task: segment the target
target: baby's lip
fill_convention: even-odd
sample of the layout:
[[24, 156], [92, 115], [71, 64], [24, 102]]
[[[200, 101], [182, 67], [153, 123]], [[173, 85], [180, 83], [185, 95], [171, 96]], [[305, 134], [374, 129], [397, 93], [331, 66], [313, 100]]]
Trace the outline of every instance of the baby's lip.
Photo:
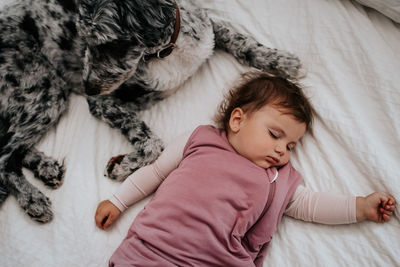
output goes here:
[[267, 161], [273, 164], [275, 164], [279, 163], [279, 159], [275, 157], [271, 156], [267, 156]]

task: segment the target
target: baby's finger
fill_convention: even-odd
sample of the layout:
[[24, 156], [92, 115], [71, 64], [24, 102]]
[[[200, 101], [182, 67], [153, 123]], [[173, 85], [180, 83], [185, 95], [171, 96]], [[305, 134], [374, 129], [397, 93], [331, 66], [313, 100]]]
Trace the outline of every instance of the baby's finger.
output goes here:
[[383, 215], [384, 214], [391, 216], [393, 215], [393, 212], [392, 211], [381, 208], [380, 207], [380, 211]]
[[396, 203], [396, 202], [395, 198], [391, 195], [387, 196], [389, 197], [389, 201], [388, 202], [389, 205], [395, 205]]
[[389, 215], [383, 214], [382, 217], [385, 222], [391, 221], [390, 220], [391, 217]]
[[115, 218], [114, 217], [112, 214], [112, 213], [108, 216], [107, 216], [106, 220], [105, 220], [103, 225], [104, 229], [104, 230], [108, 228], [113, 223]]
[[384, 206], [384, 209], [390, 211], [394, 211], [395, 210], [395, 206], [393, 205], [388, 205]]
[[102, 221], [103, 221], [105, 216], [101, 212], [97, 211], [99, 212], [96, 212], [95, 216], [95, 220], [97, 227], [101, 228], [102, 230]]
[[99, 228], [104, 230], [103, 228], [104, 220], [108, 217], [103, 218], [105, 217], [99, 217], [101, 216], [97, 217], [96, 218], [96, 226]]
[[110, 223], [109, 220], [110, 222], [110, 217], [108, 216], [105, 218], [104, 219], [102, 223], [102, 229], [105, 230], [109, 227]]
[[104, 231], [108, 226], [107, 221], [108, 223], [110, 216], [110, 214], [106, 214], [108, 215], [104, 217], [101, 222], [102, 228]]

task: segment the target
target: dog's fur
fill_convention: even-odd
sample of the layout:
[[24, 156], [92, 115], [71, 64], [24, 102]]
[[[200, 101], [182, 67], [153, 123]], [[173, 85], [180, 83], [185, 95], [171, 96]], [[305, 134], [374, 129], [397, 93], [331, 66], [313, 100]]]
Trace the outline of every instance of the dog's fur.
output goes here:
[[34, 146], [47, 131], [56, 124], [66, 108], [69, 94], [74, 91], [81, 94], [98, 95], [88, 97], [89, 108], [93, 115], [104, 120], [112, 127], [119, 128], [134, 146], [134, 150], [131, 154], [115, 159], [108, 165], [107, 174], [112, 179], [122, 180], [134, 170], [155, 160], [162, 150], [162, 143], [139, 118], [138, 112], [162, 99], [195, 73], [201, 64], [212, 55], [214, 48], [220, 48], [232, 54], [241, 62], [259, 69], [274, 70], [286, 77], [296, 77], [300, 66], [299, 60], [292, 54], [263, 46], [251, 38], [235, 32], [219, 23], [210, 20], [205, 11], [187, 0], [177, 0], [181, 16], [181, 25], [177, 45], [172, 54], [163, 59], [155, 59], [145, 62], [142, 56], [157, 52], [170, 41], [175, 25], [175, 5], [172, 0], [18, 0], [0, 12], [0, 204], [11, 192], [17, 199], [19, 204], [35, 221], [46, 222], [52, 219], [50, 200], [24, 178], [21, 167], [27, 167], [48, 186], [55, 188], [61, 185], [65, 171], [63, 165], [36, 150]]

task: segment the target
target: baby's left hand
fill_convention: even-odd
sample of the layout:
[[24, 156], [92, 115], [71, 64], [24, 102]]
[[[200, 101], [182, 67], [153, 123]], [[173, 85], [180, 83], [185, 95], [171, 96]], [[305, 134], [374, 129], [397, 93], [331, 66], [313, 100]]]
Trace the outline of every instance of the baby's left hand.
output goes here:
[[357, 197], [356, 202], [357, 221], [359, 222], [367, 219], [372, 221], [379, 222], [388, 222], [393, 214], [395, 208], [396, 202], [393, 196], [386, 194], [376, 192], [364, 197]]

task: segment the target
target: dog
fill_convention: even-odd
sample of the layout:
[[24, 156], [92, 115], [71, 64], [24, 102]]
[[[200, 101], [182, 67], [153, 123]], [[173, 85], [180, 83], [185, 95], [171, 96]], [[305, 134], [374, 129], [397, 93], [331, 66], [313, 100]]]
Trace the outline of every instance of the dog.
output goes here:
[[220, 23], [209, 18], [205, 10], [196, 6], [193, 1], [183, 0], [50, 0], [17, 0], [0, 10], [0, 204], [11, 194], [15, 196], [20, 206], [33, 220], [44, 223], [50, 221], [53, 216], [50, 200], [23, 177], [22, 168], [30, 169], [47, 186], [57, 188], [62, 184], [65, 171], [65, 165], [39, 151], [34, 147], [48, 130], [55, 125], [67, 108], [69, 95], [73, 92], [87, 95], [90, 112], [113, 127], [120, 129], [134, 147], [133, 153], [112, 158], [106, 168], [107, 177], [121, 181], [139, 167], [153, 162], [163, 149], [163, 143], [140, 118], [139, 112], [151, 106], [169, 95], [198, 70], [201, 65], [213, 54], [214, 49], [222, 49], [231, 54], [240, 62], [258, 69], [273, 71], [284, 77], [293, 78], [299, 74], [300, 60], [291, 53], [266, 47], [250, 37], [236, 32]]

